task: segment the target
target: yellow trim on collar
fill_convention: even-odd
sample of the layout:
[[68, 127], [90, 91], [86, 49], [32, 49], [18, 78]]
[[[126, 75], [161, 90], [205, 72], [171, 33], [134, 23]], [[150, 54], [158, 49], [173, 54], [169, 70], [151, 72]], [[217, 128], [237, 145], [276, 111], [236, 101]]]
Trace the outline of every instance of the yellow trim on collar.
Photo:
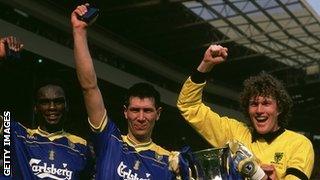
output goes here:
[[44, 137], [48, 138], [51, 141], [65, 137], [71, 142], [74, 143], [78, 144], [87, 145], [87, 141], [84, 139], [80, 137], [66, 132], [62, 129], [63, 130], [52, 133], [49, 133], [43, 130], [39, 127], [36, 129], [27, 129], [28, 134], [32, 135], [37, 134]]
[[133, 140], [129, 138], [129, 136], [122, 135], [122, 137], [123, 141], [127, 143], [129, 146], [134, 147], [137, 152], [141, 151], [146, 150], [152, 149], [152, 147], [154, 144], [151, 139], [149, 142], [145, 143], [137, 143], [133, 141]]

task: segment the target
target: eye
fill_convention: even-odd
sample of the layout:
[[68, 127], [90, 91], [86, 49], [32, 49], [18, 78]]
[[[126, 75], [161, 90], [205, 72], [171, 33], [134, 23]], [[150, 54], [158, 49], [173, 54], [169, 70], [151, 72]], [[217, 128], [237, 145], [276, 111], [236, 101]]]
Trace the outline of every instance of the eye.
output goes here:
[[38, 99], [37, 103], [40, 105], [44, 106], [48, 106], [52, 103], [55, 103], [53, 104], [57, 106], [59, 105], [63, 105], [65, 102], [65, 98], [63, 97], [59, 97], [61, 98], [56, 98], [52, 99], [44, 98]]
[[52, 99], [52, 100], [55, 105], [61, 105], [65, 103], [65, 98], [61, 97], [62, 98], [58, 98]]
[[268, 106], [272, 104], [274, 102], [271, 100], [265, 100], [265, 102], [264, 100], [262, 104], [266, 106]]
[[249, 106], [254, 107], [258, 105], [258, 102], [254, 101], [250, 101], [249, 104]]
[[266, 101], [265, 101], [261, 104], [266, 106], [271, 104], [269, 103], [271, 102]]
[[38, 104], [43, 106], [48, 105], [49, 105], [51, 100], [49, 99], [39, 99], [37, 102]]
[[139, 109], [137, 108], [130, 108], [129, 110], [134, 113], [140, 112], [139, 111]]

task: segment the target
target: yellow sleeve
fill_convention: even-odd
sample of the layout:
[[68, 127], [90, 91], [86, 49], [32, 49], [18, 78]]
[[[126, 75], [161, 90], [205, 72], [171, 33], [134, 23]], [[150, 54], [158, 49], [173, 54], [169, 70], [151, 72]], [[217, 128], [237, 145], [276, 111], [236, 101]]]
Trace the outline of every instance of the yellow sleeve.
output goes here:
[[307, 176], [309, 180], [310, 179], [314, 164], [314, 153], [313, 146], [310, 140], [303, 136], [302, 135], [300, 139], [299, 137], [296, 138], [299, 143], [295, 143], [296, 145], [292, 147], [292, 153], [289, 159], [287, 167], [287, 171], [292, 172], [287, 175], [285, 179], [292, 179], [297, 178], [296, 176], [292, 176], [291, 174], [295, 175], [297, 170], [301, 172]]
[[215, 147], [221, 147], [225, 145], [229, 139], [236, 139], [235, 135], [244, 133], [247, 129], [244, 125], [236, 120], [225, 117], [221, 117], [202, 102], [202, 97], [203, 89], [206, 83], [197, 84], [191, 81], [191, 78], [189, 77], [184, 84], [180, 92], [177, 103], [177, 106], [181, 114], [188, 123], [190, 123], [193, 128], [212, 145]]

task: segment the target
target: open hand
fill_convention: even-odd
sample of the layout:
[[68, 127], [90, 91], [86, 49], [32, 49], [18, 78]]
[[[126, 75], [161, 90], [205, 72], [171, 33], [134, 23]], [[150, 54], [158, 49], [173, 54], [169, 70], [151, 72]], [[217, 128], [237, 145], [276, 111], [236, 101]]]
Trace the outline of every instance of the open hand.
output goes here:
[[4, 58], [9, 55], [7, 54], [5, 45], [7, 45], [8, 50], [9, 50], [15, 53], [19, 53], [23, 48], [24, 46], [21, 41], [17, 38], [13, 36], [9, 36], [0, 39], [0, 60], [4, 59]]

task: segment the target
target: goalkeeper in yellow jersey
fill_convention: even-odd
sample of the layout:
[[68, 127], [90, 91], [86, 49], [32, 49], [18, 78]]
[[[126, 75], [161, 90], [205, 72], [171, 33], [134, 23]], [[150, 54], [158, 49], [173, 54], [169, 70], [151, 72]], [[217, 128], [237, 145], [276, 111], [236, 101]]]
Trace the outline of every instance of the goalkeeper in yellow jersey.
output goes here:
[[206, 83], [207, 74], [211, 71], [213, 67], [225, 61], [228, 54], [228, 49], [219, 45], [211, 45], [206, 51], [202, 60], [197, 69], [185, 82], [180, 93], [178, 100], [177, 105], [182, 115], [191, 125], [198, 132], [214, 147], [221, 147], [228, 143], [232, 153], [233, 161], [240, 173], [245, 177], [252, 179], [309, 179], [314, 165], [314, 153], [312, 143], [304, 136], [290, 130], [286, 129], [288, 119], [292, 105], [292, 101], [281, 82], [272, 76], [263, 72], [244, 81], [244, 88], [240, 95], [240, 103], [244, 111], [245, 116], [250, 119], [250, 123], [246, 124], [241, 121], [227, 117], [222, 117], [209, 107], [202, 102], [202, 93]]

